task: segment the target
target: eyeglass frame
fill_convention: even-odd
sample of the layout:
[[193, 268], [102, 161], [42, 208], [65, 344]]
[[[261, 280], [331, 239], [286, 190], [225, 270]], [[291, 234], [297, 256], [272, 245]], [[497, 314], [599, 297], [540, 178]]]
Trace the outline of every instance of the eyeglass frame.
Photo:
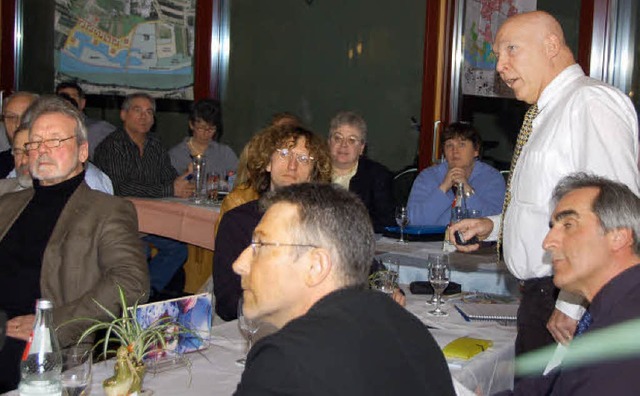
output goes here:
[[[302, 165], [310, 165], [315, 159], [312, 155], [298, 153], [288, 148], [280, 148], [276, 150], [278, 156], [281, 160], [285, 161], [290, 159], [291, 155], [293, 155], [297, 162]], [[302, 157], [307, 157], [307, 160], [306, 160]]]
[[282, 243], [278, 242], [265, 242], [252, 240], [250, 244], [252, 251], [253, 257], [257, 257], [259, 248], [266, 246], [277, 247], [301, 247], [314, 248], [318, 248], [321, 246], [309, 244]]
[[350, 147], [354, 147], [358, 144], [360, 144], [364, 143], [364, 139], [360, 138], [357, 137], [352, 135], [348, 137], [338, 133], [335, 133], [331, 134], [330, 139], [333, 143], [342, 146], [346, 141], [347, 146]]
[[206, 126], [198, 125], [198, 124], [194, 122], [193, 125], [193, 130], [197, 130], [201, 132], [210, 133], [215, 134], [217, 131], [217, 127], [216, 125], [212, 125], [207, 123]]
[[[61, 139], [60, 138], [48, 139], [37, 141], [31, 141], [24, 144], [26, 152], [39, 150], [42, 144], [44, 143], [45, 147], [49, 149], [59, 148], [63, 142], [77, 137], [77, 135], [72, 135], [68, 137]], [[49, 144], [52, 142], [56, 142], [57, 140], [57, 144], [53, 145], [53, 146]], [[38, 145], [35, 147], [29, 148], [30, 145]]]

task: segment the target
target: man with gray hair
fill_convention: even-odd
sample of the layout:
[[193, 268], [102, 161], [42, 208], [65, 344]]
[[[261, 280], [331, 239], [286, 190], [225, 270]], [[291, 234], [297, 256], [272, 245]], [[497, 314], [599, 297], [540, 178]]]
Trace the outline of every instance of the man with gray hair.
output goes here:
[[[624, 184], [584, 173], [576, 173], [563, 178], [555, 188], [553, 195], [555, 206], [550, 222], [550, 229], [543, 243], [543, 248], [551, 256], [554, 272], [553, 282], [558, 287], [583, 296], [590, 304], [587, 312], [591, 322], [582, 320], [578, 328], [587, 333], [631, 320], [640, 318], [640, 199]], [[516, 386], [514, 394], [557, 395], [640, 395], [640, 356], [636, 355], [630, 357], [604, 360], [574, 368], [565, 368], [533, 380], [522, 380]]]
[[[124, 196], [159, 198], [173, 196], [183, 198], [191, 196], [195, 188], [187, 179], [189, 171], [180, 176], [173, 167], [168, 153], [159, 140], [150, 133], [155, 117], [155, 100], [148, 94], [140, 92], [128, 95], [122, 105], [120, 115], [123, 126], [110, 134], [96, 147], [94, 154], [94, 163], [112, 179], [115, 195]], [[151, 260], [149, 265], [153, 299], [160, 299], [168, 292], [173, 292], [168, 297], [174, 297], [183, 290], [164, 290], [176, 272], [180, 270], [187, 258], [187, 248], [184, 243], [155, 235], [146, 235], [143, 240], [157, 248], [158, 252]]]
[[252, 241], [232, 266], [241, 277], [244, 301], [242, 308], [246, 318], [267, 322], [280, 330], [258, 341], [250, 351], [236, 395], [277, 394], [306, 395], [385, 395], [396, 394], [453, 395], [454, 391], [448, 367], [440, 349], [425, 326], [419, 320], [383, 293], [367, 290], [366, 285], [375, 247], [373, 229], [366, 209], [357, 196], [336, 185], [303, 183], [288, 186], [266, 194], [260, 203], [268, 208], [253, 233]]
[[[85, 182], [83, 164], [88, 155], [87, 130], [77, 109], [59, 97], [41, 97], [32, 106], [28, 140], [24, 146], [27, 153], [30, 172], [34, 179], [33, 188], [0, 196], [0, 273], [0, 309], [8, 314], [6, 343], [0, 353], [0, 393], [14, 389], [19, 380], [19, 361], [34, 324], [34, 304], [36, 299], [45, 298], [54, 302], [53, 319], [55, 328], [76, 317], [106, 318], [96, 301], [111, 310], [117, 310], [119, 306], [118, 284], [124, 289], [129, 304], [145, 296], [150, 285], [146, 262], [138, 236], [136, 211], [130, 202], [90, 189]], [[79, 322], [58, 328], [57, 335], [62, 347], [76, 343], [86, 325]]]

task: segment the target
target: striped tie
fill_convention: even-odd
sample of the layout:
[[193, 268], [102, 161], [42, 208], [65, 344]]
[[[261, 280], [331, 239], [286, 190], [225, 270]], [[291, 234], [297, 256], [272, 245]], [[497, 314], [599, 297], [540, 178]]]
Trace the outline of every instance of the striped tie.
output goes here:
[[510, 167], [510, 172], [507, 181], [505, 197], [502, 210], [501, 221], [497, 244], [498, 262], [500, 259], [500, 250], [502, 242], [504, 226], [503, 228], [505, 213], [511, 199], [511, 182], [516, 164], [519, 157], [524, 146], [527, 142], [532, 131], [532, 122], [539, 113], [537, 104], [533, 104], [528, 110], [525, 115], [523, 123], [518, 136]]

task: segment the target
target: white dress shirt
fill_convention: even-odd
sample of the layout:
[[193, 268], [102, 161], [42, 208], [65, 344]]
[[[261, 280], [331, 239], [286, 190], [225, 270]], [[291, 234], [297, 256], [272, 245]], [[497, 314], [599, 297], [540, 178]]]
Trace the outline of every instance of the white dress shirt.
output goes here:
[[[548, 225], [552, 211], [551, 197], [553, 189], [562, 177], [575, 172], [588, 172], [625, 183], [637, 195], [639, 190], [638, 155], [638, 122], [634, 107], [628, 97], [618, 90], [598, 80], [585, 76], [579, 65], [575, 64], [563, 70], [544, 90], [538, 100], [539, 114], [533, 121], [533, 131], [523, 149], [512, 175], [511, 188], [512, 199], [504, 217], [503, 247], [506, 264], [513, 275], [519, 279], [526, 279], [551, 276], [553, 272], [551, 261], [542, 248], [542, 243], [549, 229]], [[582, 313], [578, 306], [571, 307], [563, 302], [574, 303], [582, 300], [562, 291], [556, 307], [577, 320]], [[499, 216], [494, 216], [493, 238], [499, 229]]]

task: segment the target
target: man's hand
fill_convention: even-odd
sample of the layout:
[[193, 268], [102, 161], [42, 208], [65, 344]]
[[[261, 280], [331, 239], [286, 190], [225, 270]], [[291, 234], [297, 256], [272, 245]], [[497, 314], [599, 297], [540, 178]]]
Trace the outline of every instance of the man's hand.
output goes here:
[[556, 308], [554, 310], [547, 324], [547, 328], [556, 341], [564, 345], [568, 345], [572, 340], [577, 327], [578, 321], [566, 315]]
[[11, 337], [25, 341], [28, 341], [35, 321], [35, 315], [31, 314], [31, 315], [18, 316], [11, 319], [7, 321], [6, 328], [6, 335]]
[[191, 196], [195, 190], [195, 185], [185, 178], [190, 174], [189, 170], [174, 180], [174, 196], [181, 198], [187, 198]]
[[469, 240], [475, 236], [481, 241], [487, 238], [491, 233], [493, 229], [493, 222], [488, 218], [475, 218], [473, 219], [465, 219], [451, 225], [448, 229], [448, 238], [450, 242], [454, 244], [459, 251], [468, 252], [478, 250], [480, 244], [461, 245], [457, 245], [455, 241], [455, 237], [454, 233], [457, 231], [461, 231], [464, 239]]
[[393, 300], [403, 307], [406, 305], [406, 297], [404, 293], [399, 288], [395, 288], [392, 296]]
[[439, 187], [441, 191], [445, 193], [452, 188], [453, 185], [459, 183], [463, 183], [465, 190], [471, 188], [467, 181], [467, 177], [466, 172], [463, 168], [456, 167], [448, 170], [442, 183]]

